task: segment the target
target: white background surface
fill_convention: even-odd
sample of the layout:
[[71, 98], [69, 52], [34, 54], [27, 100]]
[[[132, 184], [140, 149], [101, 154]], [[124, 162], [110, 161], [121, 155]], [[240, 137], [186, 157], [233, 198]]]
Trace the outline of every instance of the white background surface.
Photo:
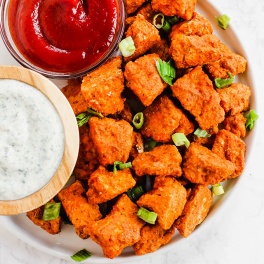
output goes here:
[[[220, 11], [220, 14], [228, 14], [231, 19], [231, 24], [247, 53], [248, 58], [251, 64], [251, 70], [253, 74], [257, 96], [259, 120], [257, 126], [258, 133], [252, 159], [250, 165], [250, 174], [245, 177], [239, 182], [239, 186], [219, 214], [197, 235], [188, 237], [188, 243], [162, 254], [140, 260], [135, 262], [131, 262], [131, 264], [204, 264], [235, 264], [239, 263], [264, 264], [264, 252], [263, 248], [264, 244], [264, 137], [261, 135], [264, 130], [264, 33], [263, 24], [264, 26], [264, 2], [260, 0], [214, 0], [209, 1]], [[0, 264], [67, 264], [74, 263], [50, 256], [26, 244], [12, 235], [12, 234], [0, 227]], [[0, 64], [5, 64], [6, 61], [14, 61], [5, 49], [2, 42], [0, 40]]]

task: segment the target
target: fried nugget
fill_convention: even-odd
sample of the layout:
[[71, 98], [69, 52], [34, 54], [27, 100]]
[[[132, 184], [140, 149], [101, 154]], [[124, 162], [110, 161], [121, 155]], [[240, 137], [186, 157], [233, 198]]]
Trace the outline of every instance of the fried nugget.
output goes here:
[[144, 4], [140, 9], [139, 9], [137, 14], [139, 14], [143, 16], [144, 16], [145, 19], [152, 24], [153, 24], [153, 19], [156, 14], [156, 11], [153, 10], [151, 4], [149, 3]]
[[158, 54], [161, 60], [162, 59], [164, 61], [169, 61], [170, 57], [169, 50], [169, 45], [168, 41], [164, 39], [161, 39], [155, 43], [150, 49], [149, 52], [152, 53]]
[[134, 62], [131, 61], [126, 64], [124, 74], [126, 81], [126, 86], [130, 89], [137, 95], [140, 100], [145, 106], [149, 106], [153, 102], [156, 97], [162, 93], [164, 89], [168, 86], [161, 78], [156, 67], [156, 63], [160, 57], [156, 54], [149, 54], [139, 58]]
[[225, 117], [224, 109], [220, 105], [220, 96], [215, 90], [211, 81], [207, 75], [205, 74], [200, 66], [198, 66], [177, 80], [171, 88], [174, 96], [180, 101], [183, 107], [191, 113], [199, 124], [201, 128], [205, 130], [217, 125], [223, 121]]
[[96, 171], [92, 173], [88, 181], [88, 193], [87, 191], [88, 202], [92, 204], [97, 204], [105, 202], [114, 198], [120, 194], [135, 186], [136, 182], [133, 177], [129, 169], [119, 170], [116, 173], [107, 171], [102, 165]]
[[136, 175], [140, 176], [147, 175], [154, 175], [165, 176], [170, 175], [175, 177], [180, 176], [182, 172], [180, 164], [181, 164], [182, 158], [176, 146], [174, 145], [161, 145], [156, 147], [152, 150], [148, 152], [139, 153], [137, 157], [133, 160], [132, 165], [135, 171]]
[[64, 209], [68, 217], [73, 225], [75, 229], [76, 233], [80, 238], [85, 239], [89, 237], [89, 233], [85, 231], [85, 227], [89, 226], [95, 221], [99, 220], [102, 216], [99, 210], [99, 206], [88, 203], [87, 199], [85, 195], [85, 190], [80, 181], [75, 181], [74, 183], [59, 192], [58, 195], [59, 200], [61, 201]]
[[84, 77], [81, 86], [81, 90], [84, 97], [87, 103], [88, 107], [101, 113], [106, 116], [121, 111], [124, 107], [124, 100], [121, 96], [121, 94], [124, 89], [124, 79], [122, 69], [121, 70], [122, 57], [118, 56], [110, 59], [104, 64]]
[[132, 148], [130, 152], [130, 155], [133, 159], [137, 157], [139, 153], [145, 152], [144, 151], [144, 144], [143, 139], [141, 134], [137, 132], [133, 132], [133, 141]]
[[155, 212], [158, 216], [157, 221], [164, 230], [167, 230], [171, 228], [175, 220], [181, 215], [185, 205], [186, 201], [186, 197], [187, 195], [186, 190], [175, 178], [171, 177], [155, 177], [158, 178], [162, 178], [162, 180], [159, 180], [158, 184], [154, 184], [153, 189], [150, 191], [142, 195], [137, 202], [139, 206], [150, 209], [150, 210]]
[[219, 156], [207, 148], [203, 146], [193, 142], [186, 151], [183, 160], [183, 176], [191, 182], [194, 183], [207, 185], [211, 184], [212, 185], [226, 180], [230, 178], [234, 172], [236, 168], [235, 164]]
[[92, 117], [89, 121], [90, 131], [90, 135], [92, 139], [95, 149], [97, 153], [99, 162], [104, 166], [111, 165], [116, 161], [120, 161], [124, 163], [127, 161], [132, 147], [133, 137], [133, 128], [127, 121], [123, 120], [117, 120], [110, 118], [105, 118], [101, 119], [97, 117]]
[[233, 178], [238, 177], [242, 172], [244, 168], [245, 164], [245, 158], [246, 146], [243, 140], [242, 140], [234, 134], [229, 131], [223, 129], [219, 131], [219, 132], [216, 136], [212, 150], [212, 152], [223, 158], [224, 158], [230, 161], [234, 164], [235, 164], [236, 168], [232, 175], [229, 177]]
[[126, 14], [128, 14], [128, 15], [135, 12], [146, 0], [124, 0], [125, 10], [126, 10]]
[[122, 250], [127, 247], [135, 244], [140, 238], [140, 231], [145, 223], [137, 217], [138, 208], [136, 204], [131, 201], [125, 193], [118, 200], [112, 210], [105, 218], [93, 223], [89, 228], [89, 232], [92, 239], [102, 247], [105, 257], [113, 259], [115, 257], [121, 254]]
[[225, 129], [231, 132], [237, 136], [241, 138], [245, 137], [246, 135], [246, 128], [245, 123], [246, 125], [246, 119], [243, 114], [239, 113], [230, 116], [225, 119], [223, 123]]
[[174, 227], [178, 229], [179, 233], [184, 237], [188, 237], [193, 231], [196, 227], [198, 225], [202, 223], [206, 217], [209, 211], [213, 201], [212, 192], [205, 185], [201, 185], [199, 184], [194, 187], [191, 192], [187, 202], [185, 205], [184, 209], [181, 216], [177, 219], [174, 225]]

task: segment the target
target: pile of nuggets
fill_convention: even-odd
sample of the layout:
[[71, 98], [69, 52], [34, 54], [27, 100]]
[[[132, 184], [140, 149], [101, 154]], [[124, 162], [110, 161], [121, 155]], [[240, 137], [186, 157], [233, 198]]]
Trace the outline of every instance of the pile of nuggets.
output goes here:
[[[136, 255], [153, 252], [163, 245], [169, 243], [176, 230], [184, 237], [188, 237], [192, 232], [207, 216], [213, 201], [211, 185], [238, 177], [244, 169], [246, 145], [242, 139], [246, 136], [244, 112], [250, 109], [250, 88], [240, 83], [233, 83], [226, 88], [217, 89], [212, 81], [216, 78], [228, 78], [230, 73], [234, 76], [245, 71], [247, 62], [245, 58], [233, 52], [214, 35], [212, 24], [205, 18], [195, 11], [196, 0], [153, 0], [149, 2], [142, 0], [125, 0], [127, 15], [125, 37], [132, 36], [137, 50], [129, 57], [118, 56], [110, 59], [104, 64], [80, 80], [71, 80], [62, 90], [70, 103], [76, 115], [90, 108], [101, 113], [105, 118], [93, 116], [88, 123], [80, 127], [80, 147], [78, 160], [74, 172], [75, 182], [61, 190], [55, 198], [60, 201], [78, 236], [83, 239], [90, 238], [101, 246], [106, 258], [113, 258], [121, 254], [124, 248], [132, 246]], [[52, 234], [60, 233], [61, 218], [45, 222], [41, 219], [43, 207], [26, 213], [33, 222]], [[165, 61], [172, 59], [176, 68], [177, 75], [172, 87], [164, 82], [157, 71], [156, 62], [159, 58]], [[174, 25], [167, 36], [162, 30], [157, 30], [151, 21], [156, 13], [162, 13], [167, 16], [178, 16], [181, 22]], [[145, 184], [147, 180], [152, 180], [152, 184], [138, 200], [133, 201], [127, 196], [127, 191], [136, 186]], [[156, 224], [147, 224], [136, 215], [140, 206], [158, 214]], [[172, 141], [172, 134], [178, 132], [184, 133], [191, 142], [189, 147], [176, 147]], [[133, 127], [132, 119], [138, 109], [144, 113], [144, 125], [138, 130]], [[132, 162], [132, 167], [114, 173], [112, 167], [115, 161]], [[207, 138], [199, 138], [192, 133], [198, 128], [207, 131], [211, 136]], [[148, 151], [144, 145], [149, 138], [158, 143], [154, 149]], [[107, 211], [102, 214], [102, 209], [107, 207]]]

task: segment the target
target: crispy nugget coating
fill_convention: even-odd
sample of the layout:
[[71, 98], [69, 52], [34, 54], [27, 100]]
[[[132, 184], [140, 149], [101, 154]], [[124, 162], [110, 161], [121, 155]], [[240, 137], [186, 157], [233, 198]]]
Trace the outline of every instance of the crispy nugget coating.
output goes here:
[[146, 137], [150, 137], [156, 141], [161, 142], [172, 142], [171, 136], [177, 129], [181, 122], [182, 126], [181, 129], [184, 130], [184, 125], [181, 121], [182, 117], [188, 126], [190, 122], [181, 110], [175, 106], [173, 102], [165, 95], [163, 95], [155, 100], [154, 103], [149, 106], [143, 111], [144, 117], [144, 124], [141, 129], [142, 135]]
[[85, 239], [89, 237], [89, 233], [85, 231], [85, 227], [90, 226], [93, 222], [98, 220], [102, 217], [98, 205], [89, 204], [85, 195], [85, 190], [80, 181], [75, 181], [74, 183], [59, 192], [58, 195], [59, 200], [61, 201], [66, 213], [74, 227], [77, 234], [80, 238]]
[[172, 237], [175, 232], [175, 230], [173, 226], [169, 229], [168, 230], [164, 230], [157, 222], [155, 225], [146, 225], [141, 229], [141, 233], [140, 240], [132, 246], [134, 250], [136, 255], [142, 255], [156, 251], [159, 248], [163, 245], [165, 245], [169, 243]]
[[125, 34], [127, 36], [125, 37], [131, 36], [134, 42], [136, 49], [134, 53], [130, 56], [125, 58], [125, 61], [133, 60], [133, 59], [137, 58], [147, 52], [156, 42], [160, 40], [160, 37], [159, 32], [152, 23], [148, 22], [142, 15], [138, 14], [135, 19], [134, 21], [129, 27]]
[[156, 14], [157, 14], [156, 11], [153, 10], [151, 4], [149, 3], [144, 4], [140, 9], [139, 9], [137, 14], [139, 14], [143, 16], [144, 16], [145, 19], [152, 24], [153, 24], [153, 19]]
[[101, 165], [96, 171], [92, 173], [88, 181], [88, 186], [89, 186], [87, 194], [88, 202], [92, 204], [99, 204], [105, 202], [114, 198], [120, 194], [135, 186], [136, 182], [133, 177], [129, 169], [119, 170], [116, 173], [110, 172]]
[[207, 75], [205, 74], [200, 66], [198, 66], [177, 80], [171, 88], [174, 96], [181, 102], [182, 106], [192, 114], [195, 118], [201, 128], [205, 130], [213, 126], [217, 125], [223, 121], [225, 117], [225, 113], [223, 109], [220, 105], [220, 99], [219, 95], [215, 90], [211, 81]]
[[126, 10], [126, 14], [130, 14], [135, 12], [146, 0], [124, 0], [125, 10]]
[[132, 148], [130, 154], [130, 155], [133, 159], [137, 157], [140, 152], [141, 154], [144, 150], [144, 144], [143, 139], [141, 134], [137, 132], [133, 132], [133, 141]]
[[101, 119], [97, 117], [92, 117], [89, 121], [90, 130], [90, 134], [97, 153], [100, 164], [104, 166], [114, 164], [115, 161], [120, 161], [124, 163], [127, 161], [132, 147], [133, 137], [133, 128], [127, 121], [123, 120], [117, 120], [110, 118], [105, 118]]
[[150, 53], [154, 53], [159, 55], [160, 58], [164, 61], [169, 61], [170, 57], [169, 50], [169, 45], [166, 39], [161, 39], [155, 43], [149, 51]]
[[[26, 213], [27, 217], [36, 225], [40, 227], [44, 230], [50, 234], [54, 235], [59, 233], [61, 230], [61, 218], [60, 216], [57, 218], [53, 220], [49, 220], [47, 221], [42, 219], [43, 214], [44, 210], [44, 205], [40, 207]], [[52, 202], [54, 202], [54, 200], [49, 201]]]
[[235, 164], [236, 168], [234, 172], [231, 176], [231, 178], [234, 178], [239, 176], [242, 172], [244, 168], [245, 164], [245, 159], [246, 145], [242, 139], [241, 139], [231, 132], [223, 129], [219, 131], [219, 132], [216, 136], [212, 150], [212, 152], [213, 152], [219, 156], [228, 160]]
[[246, 124], [246, 119], [243, 114], [239, 113], [230, 116], [225, 119], [223, 123], [225, 129], [231, 132], [237, 136], [241, 138], [245, 137], [246, 135], [246, 129], [245, 122]]
[[176, 177], [182, 174], [181, 166], [182, 158], [176, 146], [174, 145], [163, 145], [155, 147], [152, 151], [147, 152], [139, 153], [137, 157], [133, 160], [132, 165], [135, 171], [136, 175], [140, 176], [147, 175], [154, 175], [165, 176], [170, 175]]
[[122, 57], [118, 56], [110, 59], [104, 64], [97, 69], [90, 73], [85, 76], [82, 81], [81, 90], [84, 97], [87, 102], [88, 107], [101, 113], [106, 116], [121, 111], [124, 107], [124, 100], [121, 96], [121, 94], [124, 89], [124, 79], [122, 69], [121, 70]]
[[130, 200], [126, 194], [123, 194], [118, 200], [114, 206], [111, 212], [105, 218], [98, 221], [92, 224], [89, 228], [89, 232], [92, 239], [102, 247], [105, 257], [112, 259], [117, 256], [120, 255], [123, 249], [136, 243], [140, 238], [140, 231], [145, 223], [137, 217], [137, 213], [138, 209], [137, 205]]
[[124, 75], [126, 79], [126, 83], [127, 87], [131, 89], [138, 97], [142, 103], [146, 106], [148, 106], [154, 101], [156, 97], [162, 93], [164, 89], [168, 86], [161, 78], [156, 67], [156, 63], [159, 58], [158, 54], [149, 54], [139, 58], [134, 62], [131, 61], [126, 64], [125, 68]]
[[169, 36], [171, 40], [173, 39], [175, 34], [182, 34], [190, 36], [191, 35], [195, 35], [200, 36], [213, 33], [213, 27], [210, 21], [198, 13], [194, 12], [192, 19], [188, 21], [184, 21], [174, 25], [173, 26]]
[[152, 0], [152, 7], [153, 9], [162, 13], [167, 16], [178, 16], [184, 19], [189, 20], [192, 18], [197, 0]]
[[220, 47], [220, 42], [219, 38], [215, 35], [211, 34], [207, 34], [202, 36], [189, 36], [182, 34], [174, 34], [171, 44], [170, 48], [170, 52], [175, 63], [177, 68], [187, 68], [206, 64], [211, 63], [218, 60], [222, 57], [222, 53]]
[[158, 214], [157, 221], [164, 230], [167, 230], [171, 228], [175, 220], [181, 215], [185, 205], [186, 201], [186, 197], [187, 195], [186, 190], [175, 178], [171, 177], [163, 177], [162, 181], [159, 181], [159, 184], [154, 185], [152, 190], [142, 195], [137, 202], [138, 205], [142, 207], [147, 208], [154, 212]]
[[180, 234], [184, 237], [188, 237], [193, 231], [196, 227], [198, 225], [202, 223], [206, 217], [209, 211], [213, 201], [212, 192], [204, 185], [200, 185], [200, 184], [195, 186], [193, 190], [191, 192], [187, 202], [185, 205], [184, 209], [181, 216], [177, 219], [174, 225], [178, 230]]
[[250, 100], [251, 92], [249, 87], [243, 84], [239, 83], [233, 83], [228, 87], [221, 89], [217, 89], [217, 91], [220, 97], [221, 101], [221, 105], [225, 111], [226, 112], [230, 112], [231, 115], [235, 115], [235, 114], [240, 112], [249, 110], [250, 104]]
[[191, 182], [194, 183], [207, 185], [212, 184], [212, 185], [229, 179], [234, 172], [236, 167], [233, 163], [217, 155], [207, 148], [203, 146], [193, 142], [186, 151], [183, 160], [183, 176]]

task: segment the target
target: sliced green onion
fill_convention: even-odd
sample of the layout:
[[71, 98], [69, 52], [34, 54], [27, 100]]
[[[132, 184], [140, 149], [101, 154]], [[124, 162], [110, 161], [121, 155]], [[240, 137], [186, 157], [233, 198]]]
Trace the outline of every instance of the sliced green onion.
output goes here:
[[135, 128], [138, 129], [139, 129], [143, 126], [144, 122], [144, 116], [142, 112], [138, 112], [133, 118], [132, 122]]
[[80, 127], [89, 121], [89, 119], [93, 116], [97, 116], [101, 118], [105, 117], [100, 113], [89, 108], [87, 108], [87, 112], [85, 112], [81, 113], [76, 116], [78, 126]]
[[60, 213], [61, 203], [51, 202], [49, 202], [45, 204], [42, 219], [45, 221], [53, 220], [58, 218]]
[[224, 88], [230, 85], [231, 85], [234, 80], [234, 76], [232, 76], [232, 75], [229, 71], [228, 76], [229, 74], [229, 78], [226, 79], [216, 78], [214, 81], [217, 88]]
[[175, 133], [172, 135], [172, 139], [174, 143], [176, 146], [180, 146], [184, 145], [188, 148], [190, 146], [190, 142], [184, 134], [185, 133]]
[[88, 108], [87, 109], [87, 113], [92, 114], [90, 115], [101, 117], [99, 118], [104, 118], [104, 116], [100, 113], [92, 109]]
[[132, 55], [135, 52], [136, 48], [133, 40], [131, 36], [128, 37], [122, 40], [119, 44], [119, 48], [121, 52], [124, 57], [128, 57]]
[[194, 133], [194, 135], [195, 135], [200, 138], [207, 138], [212, 136], [206, 131], [201, 129], [202, 128], [197, 128]]
[[165, 19], [164, 15], [161, 13], [156, 14], [153, 18], [153, 22], [154, 26], [158, 29], [161, 29], [163, 27]]
[[77, 262], [81, 262], [89, 258], [90, 256], [91, 258], [91, 253], [85, 249], [83, 249], [79, 251], [70, 257], [72, 258], [72, 259]]
[[150, 211], [142, 207], [140, 207], [137, 213], [137, 216], [146, 222], [150, 224], [155, 224], [155, 222], [157, 218], [157, 213], [153, 212]]
[[143, 187], [141, 186], [137, 186], [133, 188], [128, 190], [127, 193], [128, 197], [133, 201], [136, 201], [144, 192]]
[[114, 175], [117, 171], [117, 167], [121, 170], [129, 168], [132, 168], [132, 164], [131, 162], [123, 163], [119, 161], [116, 161], [115, 160], [113, 169]]
[[157, 71], [158, 69], [159, 74], [161, 77], [167, 84], [172, 85], [172, 81], [176, 76], [176, 72], [175, 68], [171, 65], [171, 61], [167, 62], [163, 61], [160, 59], [156, 62]]
[[252, 109], [245, 113], [245, 115], [244, 115], [246, 119], [246, 125], [245, 123], [246, 128], [248, 131], [252, 130], [255, 124], [255, 122], [258, 118], [259, 117], [255, 110]]
[[213, 196], [216, 196], [221, 195], [225, 193], [223, 186], [219, 183], [218, 184], [212, 185], [211, 191], [212, 191]]
[[176, 16], [172, 16], [174, 17], [168, 17], [166, 20], [172, 25], [176, 24], [180, 22], [179, 18]]
[[151, 139], [146, 139], [144, 143], [144, 151], [150, 151], [156, 147], [157, 143], [155, 140]]
[[165, 20], [163, 25], [162, 28], [165, 32], [169, 33], [171, 29], [171, 26], [169, 22]]
[[222, 15], [218, 17], [217, 18], [218, 26], [225, 30], [228, 26], [231, 19], [227, 16], [229, 15], [223, 14], [225, 15]]

